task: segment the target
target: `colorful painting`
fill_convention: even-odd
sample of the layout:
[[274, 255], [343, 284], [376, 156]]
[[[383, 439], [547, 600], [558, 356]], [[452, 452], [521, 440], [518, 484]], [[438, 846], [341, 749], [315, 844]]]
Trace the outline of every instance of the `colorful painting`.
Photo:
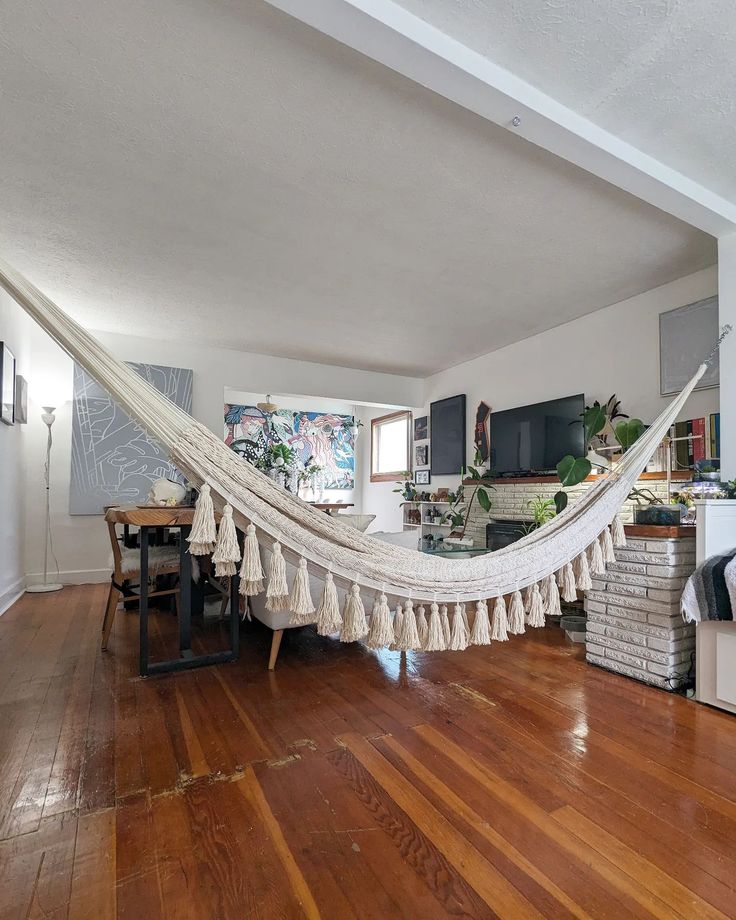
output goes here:
[[323, 487], [327, 489], [354, 489], [355, 467], [353, 416], [281, 409], [272, 414], [264, 413], [255, 406], [224, 404], [224, 428], [225, 442], [251, 462], [256, 462], [271, 445], [283, 443], [296, 451], [303, 463], [309, 461], [321, 467]]

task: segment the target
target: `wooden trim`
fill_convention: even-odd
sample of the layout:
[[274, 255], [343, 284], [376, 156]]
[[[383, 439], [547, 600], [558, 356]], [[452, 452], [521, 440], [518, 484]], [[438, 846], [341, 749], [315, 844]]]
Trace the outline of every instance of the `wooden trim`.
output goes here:
[[[511, 477], [500, 477], [477, 480], [470, 478], [463, 480], [463, 485], [473, 485], [479, 483], [487, 485], [493, 485], [506, 483], [510, 484], [527, 483], [532, 484], [559, 483], [559, 477], [552, 475], [545, 476]], [[666, 472], [644, 472], [639, 477], [638, 481], [666, 481], [667, 476]], [[671, 482], [688, 482], [692, 480], [692, 472], [672, 472]], [[586, 477], [585, 482], [596, 482], [605, 476], [594, 474]]]
[[[371, 420], [370, 482], [385, 482], [396, 481], [409, 472], [412, 465], [411, 451], [412, 447], [412, 413], [408, 410], [400, 410]], [[400, 418], [407, 418], [407, 469], [378, 473], [374, 472], [374, 463], [376, 439], [375, 428], [380, 425]]]
[[671, 539], [678, 538], [694, 538], [696, 529], [694, 525], [675, 525], [671, 526], [651, 525], [627, 524], [624, 527], [626, 535], [632, 537], [642, 537]]

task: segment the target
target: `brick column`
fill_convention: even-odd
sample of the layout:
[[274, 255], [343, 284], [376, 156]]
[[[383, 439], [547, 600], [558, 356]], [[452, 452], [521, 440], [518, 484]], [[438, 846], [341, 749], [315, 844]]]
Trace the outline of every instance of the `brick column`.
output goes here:
[[695, 644], [695, 626], [684, 624], [679, 611], [679, 603], [684, 583], [695, 567], [695, 536], [671, 536], [683, 528], [667, 528], [668, 537], [635, 536], [639, 528], [630, 525], [627, 529], [628, 546], [616, 549], [617, 561], [609, 565], [605, 575], [593, 578], [593, 589], [586, 594], [585, 608], [588, 615], [586, 647], [586, 658], [591, 663], [665, 689], [675, 689], [685, 682]]

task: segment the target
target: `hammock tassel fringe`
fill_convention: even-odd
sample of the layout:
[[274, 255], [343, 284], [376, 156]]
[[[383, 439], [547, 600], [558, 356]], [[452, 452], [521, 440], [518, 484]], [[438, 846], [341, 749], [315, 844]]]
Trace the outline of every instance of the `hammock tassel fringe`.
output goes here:
[[518, 635], [525, 633], [525, 615], [523, 599], [520, 591], [518, 589], [513, 593], [508, 614], [509, 626], [508, 624], [508, 633]]
[[479, 600], [476, 604], [476, 612], [469, 642], [472, 645], [489, 645], [491, 641], [490, 630], [490, 623], [487, 605], [485, 600]]
[[309, 574], [306, 560], [302, 557], [299, 562], [293, 584], [289, 605], [292, 612], [290, 624], [301, 625], [313, 622], [315, 610], [310, 591]]
[[377, 649], [391, 646], [395, 640], [393, 624], [391, 618], [391, 614], [386, 595], [382, 593], [375, 601], [371, 619], [370, 627], [366, 641], [368, 648]]
[[273, 544], [269, 572], [269, 578], [266, 590], [266, 607], [269, 611], [276, 612], [289, 609], [289, 596], [286, 575], [286, 564], [281, 549], [281, 544], [276, 540]]
[[191, 531], [187, 539], [190, 545], [189, 550], [191, 554], [197, 556], [210, 554], [214, 550], [217, 536], [214, 509], [210, 487], [206, 482], [201, 487], [195, 507]]
[[264, 576], [255, 526], [251, 523], [247, 525], [240, 574], [240, 593], [245, 596], [258, 595], [264, 591]]
[[353, 583], [347, 596], [343, 616], [343, 621], [339, 639], [343, 642], [350, 642], [357, 641], [366, 637], [368, 633], [368, 626], [364, 606], [357, 583]]
[[463, 607], [459, 603], [454, 605], [454, 608], [449, 649], [453, 651], [463, 651], [468, 647], [469, 641], [469, 633]]
[[332, 573], [328, 571], [325, 576], [325, 582], [320, 601], [316, 614], [317, 630], [318, 635], [325, 636], [330, 636], [339, 631], [342, 625], [342, 618], [340, 614], [338, 596]]
[[233, 520], [233, 508], [227, 503], [224, 507], [218, 531], [216, 545], [212, 557], [215, 567], [215, 577], [229, 577], [237, 573], [237, 563], [241, 561], [241, 556], [236, 527]]
[[403, 651], [420, 650], [421, 646], [418, 633], [416, 617], [411, 599], [407, 599], [404, 606], [400, 633], [397, 636], [397, 640], [396, 644], [398, 649]]
[[504, 597], [501, 595], [496, 598], [493, 610], [493, 614], [491, 636], [491, 640], [498, 641], [508, 641], [508, 622], [506, 606]]
[[426, 651], [444, 651], [447, 647], [445, 635], [439, 607], [436, 603], [432, 603], [430, 609], [430, 614], [426, 641], [424, 642], [423, 649]]

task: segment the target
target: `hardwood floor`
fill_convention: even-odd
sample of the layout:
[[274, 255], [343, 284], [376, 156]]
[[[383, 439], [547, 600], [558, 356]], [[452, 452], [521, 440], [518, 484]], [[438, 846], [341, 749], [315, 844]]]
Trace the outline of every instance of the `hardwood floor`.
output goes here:
[[[136, 614], [117, 616], [108, 654], [98, 651], [105, 587], [83, 585], [50, 596], [28, 595], [0, 619], [0, 918], [112, 918], [390, 918], [479, 917], [736, 918], [736, 719], [586, 665], [580, 647], [567, 644], [553, 627], [486, 649], [430, 655], [381, 654], [319, 638], [308, 628], [285, 638], [276, 672], [266, 671], [270, 633], [258, 624], [243, 624], [243, 658], [235, 664], [142, 680], [136, 676]], [[174, 637], [174, 620], [166, 613], [153, 613], [154, 653], [163, 655]], [[215, 625], [200, 639], [205, 646], [220, 639]]]

